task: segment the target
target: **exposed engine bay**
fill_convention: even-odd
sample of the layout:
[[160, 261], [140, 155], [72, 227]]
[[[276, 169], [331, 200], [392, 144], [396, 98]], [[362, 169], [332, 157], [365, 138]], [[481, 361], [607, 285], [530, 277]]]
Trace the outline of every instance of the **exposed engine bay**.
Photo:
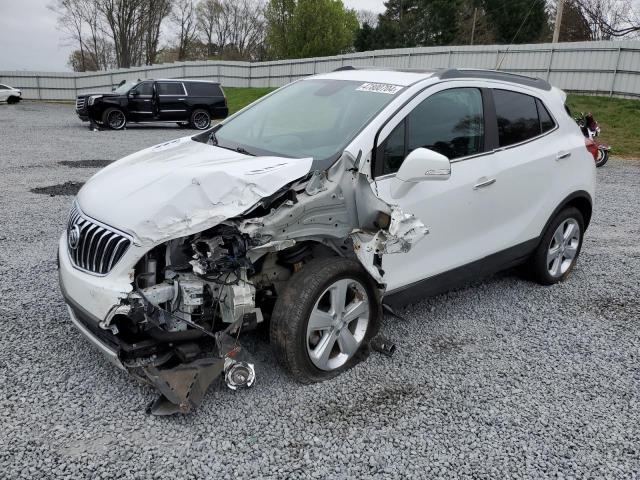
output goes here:
[[302, 179], [285, 186], [273, 195], [260, 201], [239, 217], [227, 219], [204, 231], [166, 241], [150, 249], [137, 263], [132, 273], [133, 289], [99, 326], [133, 347], [121, 350], [120, 359], [127, 370], [139, 379], [156, 387], [162, 395], [150, 407], [151, 413], [162, 415], [189, 411], [198, 405], [210, 384], [221, 375], [231, 389], [250, 387], [256, 379], [253, 365], [239, 343], [240, 335], [269, 320], [283, 285], [311, 259], [336, 256], [357, 259], [377, 282], [381, 293], [385, 290], [380, 255], [406, 251], [429, 232], [420, 221], [381, 201], [374, 193], [366, 177], [347, 165], [355, 166], [356, 160], [346, 155], [327, 172], [312, 172]]

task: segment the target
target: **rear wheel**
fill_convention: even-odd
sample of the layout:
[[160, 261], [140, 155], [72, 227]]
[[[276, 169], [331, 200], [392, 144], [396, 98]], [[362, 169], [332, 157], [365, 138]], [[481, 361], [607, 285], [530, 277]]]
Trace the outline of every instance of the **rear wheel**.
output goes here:
[[357, 261], [340, 258], [315, 259], [305, 265], [303, 270], [292, 277], [279, 296], [272, 316], [270, 336], [278, 358], [296, 379], [303, 383], [312, 383], [329, 379], [350, 368], [365, 358], [369, 342], [377, 332], [379, 326], [380, 308], [379, 296], [375, 284]]
[[603, 147], [599, 147], [598, 150], [598, 155], [595, 163], [597, 167], [601, 167], [605, 165], [607, 163], [609, 155], [609, 151]]
[[102, 118], [104, 125], [111, 129], [118, 130], [123, 129], [126, 125], [126, 118], [124, 112], [117, 108], [113, 107], [104, 111]]
[[560, 212], [549, 225], [538, 247], [529, 261], [529, 268], [534, 280], [544, 285], [550, 285], [564, 280], [568, 277], [575, 266], [581, 249], [584, 231], [584, 222], [583, 217], [579, 210], [573, 207], [569, 207]]
[[210, 127], [211, 122], [211, 118], [210, 113], [203, 109], [196, 109], [192, 114], [190, 120], [190, 124], [192, 128], [199, 130], [204, 130]]

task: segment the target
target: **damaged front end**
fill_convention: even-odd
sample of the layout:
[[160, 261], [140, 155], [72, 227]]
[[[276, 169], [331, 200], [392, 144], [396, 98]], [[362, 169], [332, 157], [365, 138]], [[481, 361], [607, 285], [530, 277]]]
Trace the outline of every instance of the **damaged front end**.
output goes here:
[[151, 413], [160, 415], [189, 412], [200, 404], [207, 389], [215, 379], [222, 376], [231, 389], [250, 387], [255, 382], [255, 372], [248, 354], [241, 348], [240, 337], [269, 320], [283, 286], [312, 259], [320, 257], [348, 257], [357, 259], [375, 280], [381, 292], [385, 289], [384, 272], [381, 267], [382, 255], [405, 252], [429, 232], [419, 220], [384, 202], [376, 196], [367, 177], [355, 168], [356, 160], [346, 153], [327, 172], [315, 171], [263, 198], [239, 215], [218, 221], [203, 231], [164, 241], [149, 249], [133, 268], [132, 288], [99, 324], [100, 331], [118, 345], [119, 362], [137, 379], [153, 385], [161, 395], [150, 407]]

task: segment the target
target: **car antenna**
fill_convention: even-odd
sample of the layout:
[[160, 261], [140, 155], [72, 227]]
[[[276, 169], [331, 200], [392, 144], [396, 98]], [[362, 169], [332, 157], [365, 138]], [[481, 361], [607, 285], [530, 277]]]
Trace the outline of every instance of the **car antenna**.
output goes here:
[[495, 70], [499, 70], [506, 56], [513, 45], [514, 42], [528, 18], [532, 11], [535, 4], [537, 0], [533, 0], [529, 9], [519, 27], [501, 58], [500, 57], [498, 61]]

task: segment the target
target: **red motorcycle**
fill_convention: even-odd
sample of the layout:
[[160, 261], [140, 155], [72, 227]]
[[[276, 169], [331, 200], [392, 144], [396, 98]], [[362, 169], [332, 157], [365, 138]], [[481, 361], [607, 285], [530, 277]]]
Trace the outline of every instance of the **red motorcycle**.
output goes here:
[[[594, 138], [600, 134], [600, 128], [592, 113], [588, 112], [587, 114], [581, 113], [575, 120], [580, 128], [584, 136], [594, 141], [595, 142]], [[607, 162], [609, 157], [609, 153], [611, 149], [610, 145], [606, 144], [596, 143], [598, 151], [597, 156], [595, 156], [595, 161], [596, 167], [603, 167]]]

